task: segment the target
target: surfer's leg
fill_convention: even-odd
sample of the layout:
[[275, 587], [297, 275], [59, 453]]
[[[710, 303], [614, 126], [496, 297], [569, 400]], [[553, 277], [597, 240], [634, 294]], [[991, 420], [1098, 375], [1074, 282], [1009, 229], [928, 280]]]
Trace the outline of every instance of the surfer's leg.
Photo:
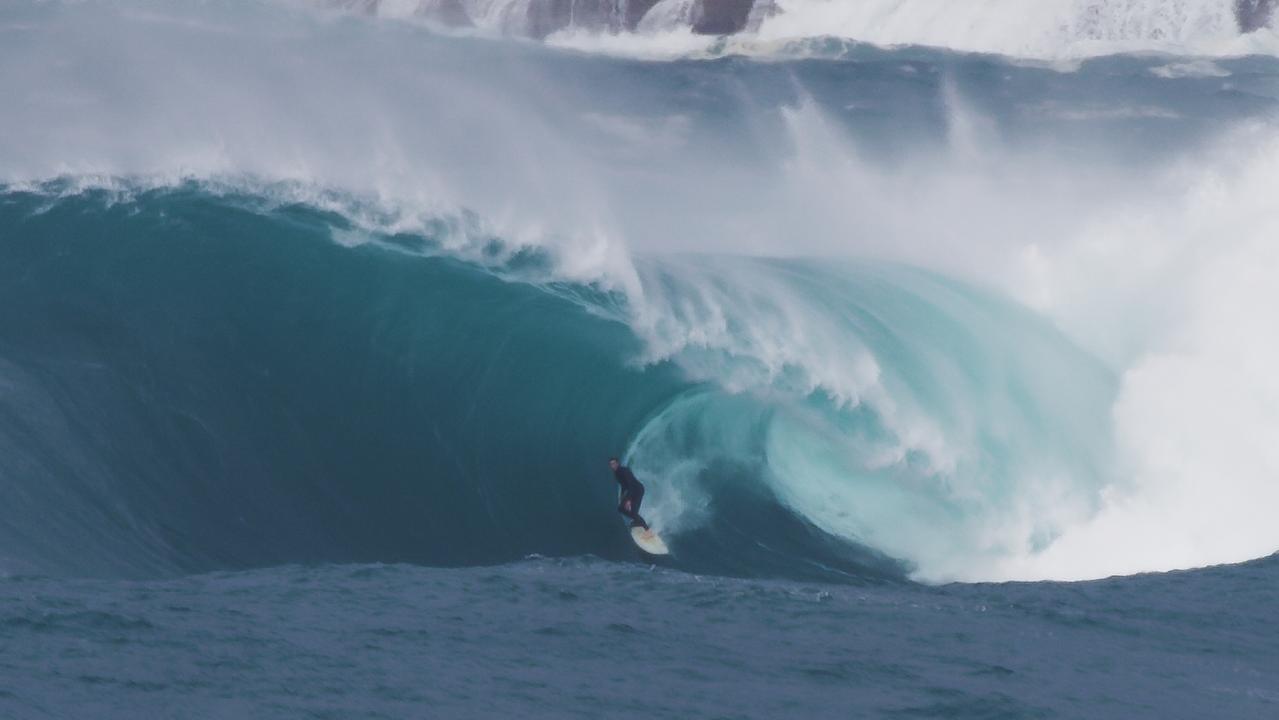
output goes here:
[[642, 526], [646, 530], [650, 529], [648, 524], [639, 513], [640, 506], [644, 496], [644, 490], [642, 485], [632, 497], [631, 513], [629, 515], [636, 525]]
[[618, 506], [618, 512], [631, 519], [632, 523], [632, 527], [641, 526], [648, 530], [648, 525], [638, 513], [638, 501], [630, 497], [626, 497]]

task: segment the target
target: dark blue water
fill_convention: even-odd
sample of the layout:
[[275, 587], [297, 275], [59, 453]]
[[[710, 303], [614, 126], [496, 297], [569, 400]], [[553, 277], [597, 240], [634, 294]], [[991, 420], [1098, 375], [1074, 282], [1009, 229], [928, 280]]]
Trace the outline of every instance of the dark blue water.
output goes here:
[[1048, 583], [930, 587], [889, 582], [859, 586], [720, 578], [584, 558], [532, 559], [502, 566], [441, 569], [401, 565], [288, 566], [160, 581], [94, 581], [9, 577], [0, 582], [0, 713], [9, 718], [264, 717], [287, 718], [536, 717], [777, 718], [1274, 718], [1279, 707], [1279, 635], [1270, 628], [1279, 584], [1276, 558], [1230, 567], [1075, 584]]

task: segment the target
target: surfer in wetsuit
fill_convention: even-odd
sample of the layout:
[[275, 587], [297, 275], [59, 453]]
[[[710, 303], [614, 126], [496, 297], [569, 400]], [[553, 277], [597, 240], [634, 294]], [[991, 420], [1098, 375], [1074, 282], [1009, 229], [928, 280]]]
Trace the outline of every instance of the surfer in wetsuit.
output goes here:
[[617, 457], [609, 458], [609, 465], [622, 491], [617, 511], [632, 520], [631, 526], [649, 529], [649, 525], [639, 514], [639, 510], [645, 491], [644, 486], [638, 480], [630, 469], [621, 465]]

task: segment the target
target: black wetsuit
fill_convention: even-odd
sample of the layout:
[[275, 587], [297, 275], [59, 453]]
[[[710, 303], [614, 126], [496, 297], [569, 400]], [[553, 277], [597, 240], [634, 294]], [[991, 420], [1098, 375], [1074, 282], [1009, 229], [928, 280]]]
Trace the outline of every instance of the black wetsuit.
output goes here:
[[[639, 526], [648, 529], [648, 524], [639, 514], [639, 509], [642, 502], [645, 490], [643, 484], [638, 481], [630, 469], [620, 465], [614, 472], [615, 477], [621, 488], [621, 495], [617, 511], [632, 520], [632, 527]], [[629, 510], [626, 506], [629, 501]]]

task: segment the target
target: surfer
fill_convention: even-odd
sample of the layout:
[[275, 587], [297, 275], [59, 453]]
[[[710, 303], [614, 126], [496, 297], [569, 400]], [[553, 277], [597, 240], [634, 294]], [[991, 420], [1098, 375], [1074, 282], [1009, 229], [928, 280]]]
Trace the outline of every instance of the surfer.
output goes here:
[[639, 514], [639, 509], [642, 502], [645, 490], [643, 485], [638, 480], [630, 469], [621, 465], [617, 457], [609, 458], [609, 465], [621, 489], [621, 494], [617, 511], [632, 520], [631, 526], [649, 529], [649, 525]]

